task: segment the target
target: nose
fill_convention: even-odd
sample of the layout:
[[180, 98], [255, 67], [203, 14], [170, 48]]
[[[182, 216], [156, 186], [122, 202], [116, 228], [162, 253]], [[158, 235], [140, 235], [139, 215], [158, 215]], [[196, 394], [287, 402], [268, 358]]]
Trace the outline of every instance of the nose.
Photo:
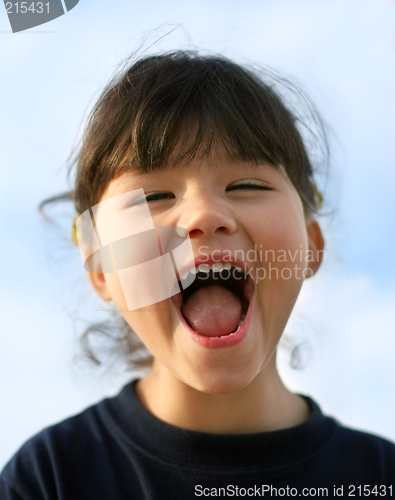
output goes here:
[[182, 213], [182, 217], [178, 224], [187, 229], [191, 239], [203, 236], [209, 237], [218, 234], [231, 234], [235, 232], [237, 228], [237, 223], [233, 214], [231, 213], [223, 200], [219, 200], [212, 196], [204, 196], [200, 195], [190, 199], [187, 204], [183, 207]]

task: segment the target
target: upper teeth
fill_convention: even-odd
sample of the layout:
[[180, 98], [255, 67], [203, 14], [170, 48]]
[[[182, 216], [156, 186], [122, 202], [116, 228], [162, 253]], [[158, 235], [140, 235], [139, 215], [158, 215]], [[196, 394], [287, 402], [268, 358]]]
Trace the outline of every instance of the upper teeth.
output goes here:
[[[209, 273], [211, 269], [214, 273], [223, 271], [224, 269], [229, 270], [232, 268], [232, 264], [228, 262], [224, 264], [220, 262], [217, 262], [210, 265], [208, 264], [200, 264], [198, 270], [199, 268], [199, 272]], [[235, 265], [233, 267], [238, 271], [242, 271], [242, 269]]]
[[233, 265], [229, 262], [223, 263], [218, 262], [211, 264], [200, 264], [197, 270], [195, 266], [193, 266], [182, 275], [181, 279], [184, 280], [188, 277], [189, 274], [196, 274], [197, 272], [208, 273], [210, 272], [210, 270], [214, 273], [220, 272], [224, 270], [230, 270], [233, 266], [237, 271], [244, 272], [241, 268], [235, 265]]
[[184, 273], [181, 277], [182, 280], [185, 280], [188, 276], [190, 274], [196, 274], [197, 270], [196, 272], [196, 267], [194, 266], [192, 267]]

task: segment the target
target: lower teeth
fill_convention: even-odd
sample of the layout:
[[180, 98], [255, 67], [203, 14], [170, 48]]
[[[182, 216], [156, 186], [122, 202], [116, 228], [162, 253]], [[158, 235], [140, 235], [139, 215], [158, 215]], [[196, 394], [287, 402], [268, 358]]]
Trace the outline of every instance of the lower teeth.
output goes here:
[[240, 330], [240, 328], [243, 323], [245, 318], [245, 314], [243, 314], [239, 322], [237, 329], [233, 332], [232, 332], [229, 334], [222, 336], [221, 335], [221, 339], [223, 337], [230, 336], [236, 333]]
[[232, 332], [229, 334], [222, 336], [221, 337], [221, 338], [225, 337], [230, 336], [236, 333], [240, 330], [240, 326], [242, 325], [239, 325], [237, 329], [233, 332]]
[[238, 327], [239, 328], [243, 323], [245, 318], [245, 314], [243, 314], [239, 322]]

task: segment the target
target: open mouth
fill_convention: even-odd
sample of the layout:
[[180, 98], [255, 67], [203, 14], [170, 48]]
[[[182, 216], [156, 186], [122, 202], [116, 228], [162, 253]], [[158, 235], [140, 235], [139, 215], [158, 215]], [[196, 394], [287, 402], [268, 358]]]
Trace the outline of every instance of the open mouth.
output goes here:
[[236, 265], [216, 263], [211, 265], [205, 264], [199, 266], [196, 278], [192, 284], [176, 296], [174, 296], [174, 302], [185, 321], [194, 332], [205, 337], [215, 337], [220, 338], [229, 337], [237, 333], [242, 326], [246, 317], [254, 290], [253, 281], [249, 275]]

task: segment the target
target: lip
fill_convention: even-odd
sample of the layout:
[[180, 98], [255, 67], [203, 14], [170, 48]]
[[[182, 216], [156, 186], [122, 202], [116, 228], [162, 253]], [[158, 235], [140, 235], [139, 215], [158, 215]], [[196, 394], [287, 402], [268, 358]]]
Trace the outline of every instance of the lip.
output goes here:
[[[248, 332], [252, 316], [255, 306], [255, 294], [253, 289], [251, 296], [250, 297], [248, 309], [243, 323], [238, 331], [229, 335], [221, 337], [210, 337], [202, 335], [192, 329], [183, 316], [181, 312], [182, 292], [172, 296], [172, 300], [180, 321], [191, 336], [192, 340], [204, 348], [213, 349], [231, 347], [240, 343], [246, 336]], [[209, 263], [207, 260], [205, 263]]]

